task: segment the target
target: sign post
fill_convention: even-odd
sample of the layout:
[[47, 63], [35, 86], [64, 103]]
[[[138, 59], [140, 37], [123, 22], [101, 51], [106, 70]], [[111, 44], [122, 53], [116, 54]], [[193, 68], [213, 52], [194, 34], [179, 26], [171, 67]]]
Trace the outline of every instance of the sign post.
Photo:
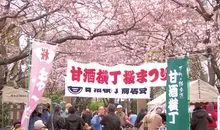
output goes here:
[[168, 76], [166, 88], [166, 102], [167, 122], [167, 130], [189, 130], [190, 125], [189, 124], [189, 118], [190, 120], [189, 113], [189, 108], [188, 83], [189, 79], [187, 70], [188, 64], [188, 58], [186, 57], [182, 59], [174, 59], [168, 60]]

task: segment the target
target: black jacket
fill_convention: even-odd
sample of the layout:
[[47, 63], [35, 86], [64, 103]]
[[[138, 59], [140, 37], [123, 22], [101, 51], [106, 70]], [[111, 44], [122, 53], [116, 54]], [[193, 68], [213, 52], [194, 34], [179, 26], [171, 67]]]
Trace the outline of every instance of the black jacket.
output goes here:
[[114, 113], [109, 113], [108, 115], [104, 116], [100, 123], [100, 124], [104, 126], [103, 129], [104, 130], [121, 130], [121, 125], [120, 118]]
[[135, 127], [137, 127], [141, 124], [140, 123], [146, 114], [145, 112], [140, 112], [137, 117], [136, 121], [135, 122]]
[[192, 114], [191, 121], [191, 130], [208, 130], [207, 121], [208, 120], [211, 124], [213, 121], [213, 120], [204, 109], [200, 108], [199, 109], [195, 109]]
[[92, 113], [90, 112], [86, 112], [88, 111], [85, 112], [82, 114], [82, 118], [86, 124], [87, 123], [90, 127], [91, 125]]
[[71, 114], [67, 117], [66, 122], [66, 130], [83, 130], [83, 127], [85, 124], [83, 120], [79, 115], [75, 114]]
[[53, 116], [53, 120], [54, 130], [60, 130], [65, 128], [65, 122], [63, 118], [61, 117], [60, 113], [57, 112], [52, 115], [50, 117], [46, 125], [46, 128], [47, 126], [48, 130], [52, 130], [52, 118]]

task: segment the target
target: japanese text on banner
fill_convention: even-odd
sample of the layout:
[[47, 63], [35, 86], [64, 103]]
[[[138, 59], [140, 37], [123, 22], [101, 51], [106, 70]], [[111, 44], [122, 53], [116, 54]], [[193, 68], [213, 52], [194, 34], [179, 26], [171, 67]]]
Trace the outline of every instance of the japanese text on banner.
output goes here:
[[157, 63], [143, 64], [139, 66], [134, 66], [120, 65], [109, 67], [100, 65], [96, 63], [92, 63], [86, 64], [79, 63], [69, 60], [68, 62], [67, 75], [65, 81], [65, 96], [93, 97], [106, 98], [128, 98], [145, 99], [149, 99], [150, 91], [149, 87], [166, 86], [167, 74], [167, 63]]
[[73, 83], [78, 86], [88, 86], [92, 87], [94, 86], [98, 87], [100, 86], [117, 87], [119, 86], [128, 87], [140, 85], [151, 86], [151, 87], [156, 86], [156, 87], [161, 86], [166, 86], [167, 74], [167, 65], [164, 63], [157, 63], [145, 64], [138, 66], [133, 66], [119, 65], [111, 67], [103, 66], [95, 63], [85, 64], [78, 63], [70, 60], [68, 62], [67, 74], [67, 78], [66, 80]]
[[29, 97], [30, 102], [26, 104], [25, 109], [22, 116], [21, 124], [21, 128], [22, 130], [26, 130], [30, 116], [37, 106], [43, 94], [48, 80], [48, 76], [53, 64], [53, 60], [55, 55], [56, 46], [47, 44], [38, 44], [38, 42], [33, 42], [32, 49], [31, 71], [30, 78], [31, 78], [30, 85], [30, 90]]
[[181, 130], [188, 130], [189, 128], [189, 114], [188, 110], [189, 108], [188, 89], [188, 81], [187, 64], [188, 58], [186, 57], [182, 59], [173, 59], [168, 61], [168, 76], [166, 92], [166, 100], [167, 124], [167, 129], [174, 130], [176, 129]]

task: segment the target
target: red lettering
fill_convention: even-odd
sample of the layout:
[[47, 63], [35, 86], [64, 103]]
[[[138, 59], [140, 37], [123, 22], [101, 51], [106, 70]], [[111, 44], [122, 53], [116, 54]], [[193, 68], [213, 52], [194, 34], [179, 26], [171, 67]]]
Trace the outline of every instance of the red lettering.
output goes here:
[[108, 77], [109, 79], [108, 75], [108, 71], [106, 70], [99, 70], [99, 72], [97, 74], [97, 78], [96, 79], [99, 84], [105, 84], [103, 83], [108, 84]]
[[95, 69], [84, 69], [84, 75], [83, 73], [84, 79], [83, 80], [84, 82], [93, 83], [95, 82]]
[[79, 82], [80, 81], [80, 77], [82, 73], [81, 68], [79, 67], [77, 67], [77, 71], [73, 65], [71, 72], [72, 74], [72, 81], [76, 81]]
[[45, 60], [45, 61], [49, 59], [49, 54], [48, 49], [46, 49], [42, 48], [41, 59], [41, 60]]
[[147, 81], [147, 77], [146, 79], [147, 75], [147, 71], [142, 69], [141, 68], [140, 72], [138, 72], [136, 73], [137, 77], [137, 81], [140, 83], [148, 82]]
[[161, 78], [160, 79], [164, 81], [167, 80], [168, 68], [165, 69], [163, 68], [160, 69], [160, 74]]
[[157, 69], [153, 69], [149, 71], [149, 76], [153, 76], [155, 77], [151, 80], [149, 81], [152, 82], [156, 82], [154, 81], [158, 80], [159, 76], [159, 71]]
[[114, 76], [114, 80], [112, 82], [115, 86], [117, 83], [117, 79], [118, 75], [121, 75], [121, 72], [119, 71], [113, 71], [109, 73], [111, 76]]
[[133, 70], [131, 71], [123, 71], [125, 72], [123, 76], [124, 76], [124, 79], [123, 80], [125, 84], [134, 84], [135, 82], [135, 78], [134, 74], [135, 74]]

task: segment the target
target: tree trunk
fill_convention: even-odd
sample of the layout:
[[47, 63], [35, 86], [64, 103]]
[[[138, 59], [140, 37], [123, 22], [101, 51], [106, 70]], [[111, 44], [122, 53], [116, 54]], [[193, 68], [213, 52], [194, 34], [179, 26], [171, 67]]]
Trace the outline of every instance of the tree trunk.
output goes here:
[[108, 103], [108, 99], [106, 98], [104, 98], [102, 99], [105, 107], [108, 107], [106, 106], [110, 103]]
[[209, 60], [208, 62], [208, 66], [209, 76], [209, 84], [213, 86], [215, 85], [215, 73], [211, 64]]
[[211, 60], [211, 65], [215, 74], [217, 75], [218, 80], [220, 80], [220, 69], [217, 63], [216, 58], [217, 60], [216, 55], [212, 55]]
[[[1, 88], [6, 84], [7, 78], [7, 74], [8, 74], [7, 70], [8, 70], [6, 65], [0, 65], [0, 88]], [[0, 60], [2, 60], [7, 57], [6, 48], [7, 47], [3, 44], [5, 43], [0, 42]]]
[[114, 98], [110, 98], [109, 101], [109, 103], [114, 104], [115, 103], [115, 99]]
[[143, 109], [147, 108], [147, 106], [146, 99], [137, 99], [137, 113], [139, 113], [141, 109]]

